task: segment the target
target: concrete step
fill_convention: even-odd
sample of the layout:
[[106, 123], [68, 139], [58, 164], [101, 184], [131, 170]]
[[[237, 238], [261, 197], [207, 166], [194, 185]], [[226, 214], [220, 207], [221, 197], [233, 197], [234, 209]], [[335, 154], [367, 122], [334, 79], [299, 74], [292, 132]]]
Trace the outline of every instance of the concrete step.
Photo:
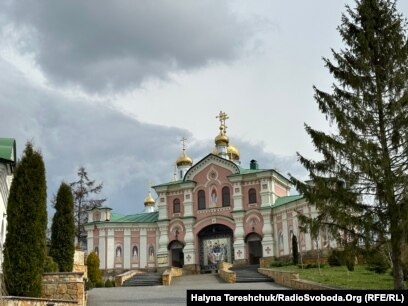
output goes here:
[[162, 277], [161, 273], [144, 273], [142, 274], [138, 274], [136, 275], [124, 282], [122, 286], [128, 287], [129, 286], [151, 286], [162, 285]]
[[236, 273], [236, 281], [237, 283], [262, 282], [273, 282], [275, 281], [271, 278], [267, 276], [261, 274], [257, 271], [258, 267], [257, 265], [255, 266], [251, 266], [241, 267], [237, 267], [230, 269]]

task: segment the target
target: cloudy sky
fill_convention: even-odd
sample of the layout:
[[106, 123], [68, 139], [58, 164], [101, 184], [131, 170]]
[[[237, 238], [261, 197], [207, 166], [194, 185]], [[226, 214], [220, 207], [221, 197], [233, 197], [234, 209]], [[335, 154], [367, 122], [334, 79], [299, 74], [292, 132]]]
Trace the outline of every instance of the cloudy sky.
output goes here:
[[[329, 128], [313, 99], [312, 85], [328, 90], [332, 81], [328, 72], [323, 66], [322, 57], [330, 57], [330, 48], [339, 49], [343, 46], [336, 28], [347, 3], [354, 5], [354, 1], [298, 0], [281, 1], [273, 0], [133, 1], [72, 0], [16, 1], [4, 0], [0, 5], [0, 137], [16, 138], [19, 157], [28, 139], [42, 151], [46, 165], [49, 199], [62, 181], [74, 181], [79, 166], [84, 165], [92, 178], [104, 184], [102, 196], [108, 199], [106, 203], [118, 213], [141, 213], [149, 181], [155, 184], [171, 181], [174, 163], [181, 150], [180, 137], [188, 137], [188, 153], [196, 162], [211, 152], [218, 129], [217, 113], [222, 110], [229, 114], [228, 131], [231, 142], [239, 148], [243, 165], [248, 166], [250, 159], [257, 159], [262, 168], [277, 168], [284, 174], [290, 173], [306, 178], [305, 172], [296, 160], [296, 151], [310, 157], [317, 156], [304, 129], [305, 122], [320, 130]], [[398, 8], [404, 15], [408, 16], [408, 2], [399, 1]]]

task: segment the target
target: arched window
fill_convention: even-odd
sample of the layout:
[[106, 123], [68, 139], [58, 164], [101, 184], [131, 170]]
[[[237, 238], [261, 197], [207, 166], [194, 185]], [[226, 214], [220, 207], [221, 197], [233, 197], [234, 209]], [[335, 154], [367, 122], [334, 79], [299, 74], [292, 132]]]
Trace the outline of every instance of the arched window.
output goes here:
[[230, 206], [230, 191], [229, 187], [223, 187], [222, 190], [222, 205], [223, 207]]
[[151, 245], [150, 245], [148, 253], [149, 257], [149, 261], [154, 261], [154, 255], [155, 257], [154, 252], [154, 247]]
[[180, 213], [180, 199], [176, 198], [175, 200], [174, 198], [173, 205], [173, 213]]
[[248, 193], [249, 201], [250, 205], [252, 203], [257, 203], [256, 192], [257, 191], [253, 188], [252, 188], [250, 189], [249, 189]]
[[198, 209], [201, 210], [206, 209], [205, 192], [203, 190], [199, 190], [201, 191], [198, 191]]
[[94, 251], [97, 256], [99, 256], [99, 251], [98, 247], [96, 247], [95, 246]]
[[284, 240], [283, 233], [281, 232], [279, 232], [279, 241], [278, 239], [279, 250], [283, 250], [284, 248]]
[[116, 249], [116, 257], [121, 257], [122, 255], [122, 250], [120, 246], [119, 245]]
[[138, 257], [138, 250], [137, 246], [133, 246], [132, 251], [132, 256], [134, 257]]

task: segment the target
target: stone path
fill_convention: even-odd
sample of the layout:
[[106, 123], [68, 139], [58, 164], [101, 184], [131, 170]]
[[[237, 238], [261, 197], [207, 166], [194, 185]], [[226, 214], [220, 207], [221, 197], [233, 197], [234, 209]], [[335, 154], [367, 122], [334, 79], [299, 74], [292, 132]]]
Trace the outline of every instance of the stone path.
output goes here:
[[171, 286], [130, 287], [108, 288], [94, 288], [88, 292], [88, 306], [116, 306], [139, 305], [153, 306], [174, 305], [186, 305], [187, 289], [226, 289], [230, 290], [249, 289], [267, 289], [271, 290], [280, 289], [288, 289], [272, 282], [264, 283], [243, 283], [229, 284], [219, 280], [216, 275], [206, 274], [185, 276], [174, 278]]

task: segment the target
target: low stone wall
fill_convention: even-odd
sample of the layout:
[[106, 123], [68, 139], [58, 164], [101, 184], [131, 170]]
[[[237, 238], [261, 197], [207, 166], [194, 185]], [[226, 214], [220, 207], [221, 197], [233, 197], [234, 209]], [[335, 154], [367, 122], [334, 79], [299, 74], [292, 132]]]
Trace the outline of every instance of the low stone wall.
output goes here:
[[299, 279], [299, 274], [295, 272], [287, 271], [279, 271], [271, 269], [262, 268], [258, 268], [258, 272], [262, 274], [266, 275], [274, 279], [275, 282], [281, 285], [295, 289], [308, 290], [333, 290], [338, 288], [334, 288], [314, 282], [306, 280]]
[[173, 267], [169, 267], [171, 268], [166, 269], [162, 276], [162, 284], [166, 286], [172, 285], [171, 284], [171, 282], [174, 276], [175, 277], [181, 276], [187, 274], [191, 274], [191, 272], [189, 271], [185, 271], [181, 268]]
[[22, 297], [2, 296], [0, 302], [0, 306], [47, 306], [51, 305], [60, 306], [78, 306], [79, 304], [75, 301], [70, 301], [56, 300], [50, 299], [36, 298]]
[[296, 289], [305, 290], [337, 290], [340, 288], [335, 288], [311, 281], [300, 279], [295, 279], [291, 281], [291, 287]]
[[121, 274], [115, 276], [115, 287], [121, 287], [124, 282], [134, 276], [134, 275], [143, 273], [142, 271], [138, 270], [132, 270], [125, 272]]
[[295, 272], [279, 271], [274, 270], [265, 268], [258, 268], [258, 272], [264, 275], [266, 275], [274, 279], [275, 282], [281, 285], [283, 285], [287, 287], [291, 287], [291, 281], [294, 279], [299, 279], [299, 274]]
[[73, 272], [78, 272], [83, 273], [84, 278], [88, 278], [87, 273], [87, 266], [85, 265], [78, 265], [74, 264], [73, 267]]
[[59, 300], [72, 301], [76, 301], [78, 306], [79, 305], [83, 306], [86, 305], [86, 300], [84, 284], [83, 276], [83, 272], [61, 272], [57, 273], [44, 273], [43, 276], [42, 297], [48, 299]]
[[264, 258], [260, 258], [260, 268], [270, 268], [270, 263], [274, 261], [276, 261], [275, 257], [262, 257]]
[[226, 282], [229, 283], [235, 283], [236, 281], [236, 273], [233, 271], [231, 271], [228, 269], [232, 267], [232, 264], [224, 262], [220, 264], [218, 272], [220, 277]]

